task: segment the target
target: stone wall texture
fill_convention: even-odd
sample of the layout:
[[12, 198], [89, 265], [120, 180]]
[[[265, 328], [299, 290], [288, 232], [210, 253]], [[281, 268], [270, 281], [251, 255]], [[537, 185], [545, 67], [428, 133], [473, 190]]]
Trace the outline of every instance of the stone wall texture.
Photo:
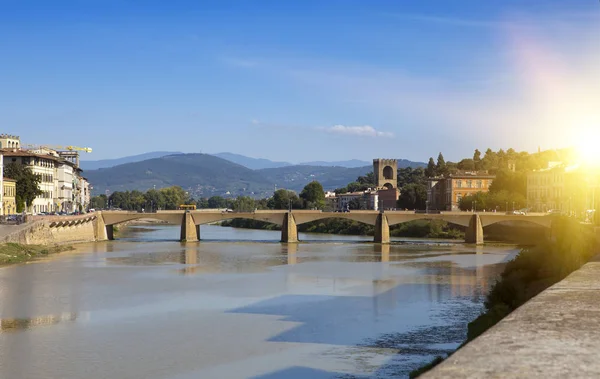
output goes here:
[[7, 230], [6, 234], [0, 238], [0, 243], [8, 243], [10, 242], [24, 244], [61, 244], [83, 242], [90, 242], [95, 240], [94, 225], [93, 221], [82, 223], [78, 225], [68, 226], [60, 226], [50, 227], [48, 222], [42, 221], [35, 221], [30, 223], [16, 227], [14, 231]]

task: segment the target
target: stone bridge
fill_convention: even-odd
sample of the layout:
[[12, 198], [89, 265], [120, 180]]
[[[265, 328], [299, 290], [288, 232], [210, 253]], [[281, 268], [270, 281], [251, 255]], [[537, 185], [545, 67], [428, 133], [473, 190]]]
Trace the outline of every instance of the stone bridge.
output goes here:
[[200, 237], [200, 225], [232, 219], [252, 219], [276, 224], [281, 226], [281, 242], [298, 242], [297, 225], [328, 218], [334, 218], [347, 219], [375, 226], [374, 242], [381, 243], [390, 243], [389, 226], [416, 220], [441, 220], [466, 227], [465, 239], [467, 243], [483, 244], [483, 227], [500, 222], [515, 221], [525, 221], [551, 229], [553, 215], [541, 214], [517, 215], [486, 212], [471, 213], [467, 212], [419, 213], [405, 211], [362, 211], [340, 212], [325, 212], [317, 210], [259, 210], [248, 212], [231, 212], [220, 210], [197, 210], [195, 211], [160, 211], [156, 213], [145, 213], [122, 211], [107, 211], [97, 212], [95, 231], [98, 240], [113, 239], [113, 226], [120, 223], [141, 219], [154, 219], [181, 226], [180, 240], [185, 241], [198, 241]]

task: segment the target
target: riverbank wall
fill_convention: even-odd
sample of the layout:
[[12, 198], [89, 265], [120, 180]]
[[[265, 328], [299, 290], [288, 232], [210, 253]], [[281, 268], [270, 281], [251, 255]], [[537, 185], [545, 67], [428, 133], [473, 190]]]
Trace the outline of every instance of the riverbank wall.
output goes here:
[[27, 245], [46, 245], [63, 244], [85, 242], [92, 242], [96, 240], [95, 219], [96, 215], [82, 215], [78, 216], [73, 216], [47, 217], [43, 219], [33, 219], [21, 225], [2, 225], [0, 228], [0, 243], [17, 243]]
[[558, 283], [543, 291], [513, 312], [487, 331], [460, 349], [420, 378], [520, 378], [537, 377], [554, 378], [577, 377], [600, 377], [600, 363], [597, 358], [600, 347], [600, 270], [600, 259], [596, 257]]

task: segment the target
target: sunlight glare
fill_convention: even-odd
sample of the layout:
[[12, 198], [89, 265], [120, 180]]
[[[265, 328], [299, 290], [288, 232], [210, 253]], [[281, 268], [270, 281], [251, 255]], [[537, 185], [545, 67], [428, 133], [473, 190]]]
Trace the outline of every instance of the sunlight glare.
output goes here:
[[595, 125], [587, 126], [581, 129], [579, 133], [575, 148], [577, 152], [579, 162], [589, 165], [600, 166], [600, 124]]

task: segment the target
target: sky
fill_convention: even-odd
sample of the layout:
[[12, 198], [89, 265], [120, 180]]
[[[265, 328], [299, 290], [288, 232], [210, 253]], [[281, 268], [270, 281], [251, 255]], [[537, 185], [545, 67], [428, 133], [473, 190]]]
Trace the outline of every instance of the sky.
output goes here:
[[355, 159], [400, 158], [424, 161], [442, 151], [447, 161], [471, 156], [475, 149], [534, 151], [571, 146], [600, 130], [600, 4], [599, 0], [490, 1], [470, 0], [392, 1], [318, 0], [287, 1], [105, 0], [54, 1], [0, 0], [0, 132], [20, 135], [23, 144], [71, 145], [94, 148], [85, 160], [114, 158], [154, 151], [171, 151], [213, 153], [226, 152], [290, 162]]

